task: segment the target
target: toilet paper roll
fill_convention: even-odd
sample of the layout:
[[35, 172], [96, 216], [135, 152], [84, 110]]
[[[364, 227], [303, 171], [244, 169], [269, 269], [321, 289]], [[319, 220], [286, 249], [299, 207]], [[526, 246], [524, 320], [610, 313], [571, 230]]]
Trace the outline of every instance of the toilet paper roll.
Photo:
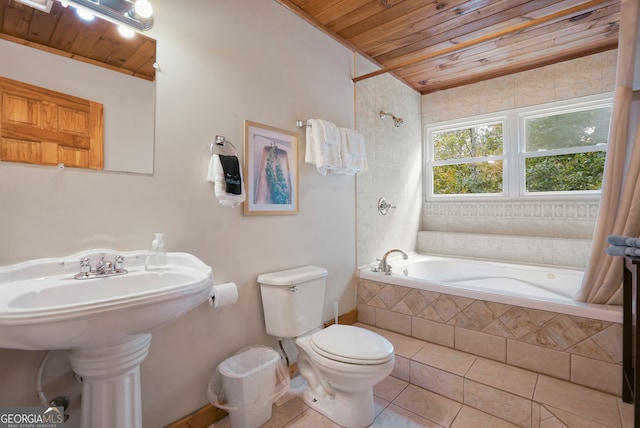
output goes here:
[[230, 305], [236, 303], [238, 299], [238, 292], [236, 284], [233, 282], [228, 282], [223, 284], [213, 285], [211, 289], [209, 303], [211, 307], [216, 308], [223, 306]]

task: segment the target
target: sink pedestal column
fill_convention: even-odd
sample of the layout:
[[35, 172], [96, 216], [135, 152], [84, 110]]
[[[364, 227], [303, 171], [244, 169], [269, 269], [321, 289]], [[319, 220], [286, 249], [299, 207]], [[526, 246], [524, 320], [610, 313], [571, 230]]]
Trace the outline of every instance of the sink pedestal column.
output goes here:
[[113, 345], [74, 349], [69, 351], [69, 359], [74, 372], [82, 377], [81, 428], [112, 428], [117, 427], [142, 428], [141, 395], [139, 366], [147, 355], [152, 334], [142, 334]]

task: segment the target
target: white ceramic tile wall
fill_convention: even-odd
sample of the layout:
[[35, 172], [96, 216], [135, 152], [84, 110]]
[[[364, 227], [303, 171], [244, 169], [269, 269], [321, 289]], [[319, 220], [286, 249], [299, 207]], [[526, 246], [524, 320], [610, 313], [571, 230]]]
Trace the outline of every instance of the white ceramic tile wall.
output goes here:
[[[392, 76], [386, 74], [356, 83], [356, 128], [365, 136], [369, 170], [357, 178], [357, 259], [358, 265], [366, 264], [380, 257], [389, 249], [400, 248], [406, 251], [415, 250], [416, 234], [420, 224], [422, 184], [420, 95], [416, 92]], [[396, 207], [385, 216], [381, 216], [377, 211], [377, 202], [382, 195]], [[358, 56], [356, 67], [357, 73], [365, 73], [375, 69], [371, 63]], [[382, 110], [404, 119], [404, 124], [400, 127], [394, 127], [391, 118], [381, 119], [378, 113]]]
[[575, 268], [584, 268], [588, 260], [591, 244], [590, 239], [569, 239], [527, 236], [507, 235], [430, 231], [419, 231], [416, 248], [419, 253], [439, 254], [514, 262], [521, 262], [561, 266]]
[[520, 202], [516, 201], [498, 202], [429, 202], [424, 205], [422, 223], [422, 230], [449, 232], [475, 232], [493, 234], [564, 238], [591, 239], [597, 216], [599, 203], [596, 199], [589, 201], [528, 201]]
[[523, 107], [589, 95], [611, 92], [614, 88], [617, 50], [605, 52], [503, 77], [424, 95], [421, 100], [423, 124], [431, 123], [488, 113], [513, 108]]

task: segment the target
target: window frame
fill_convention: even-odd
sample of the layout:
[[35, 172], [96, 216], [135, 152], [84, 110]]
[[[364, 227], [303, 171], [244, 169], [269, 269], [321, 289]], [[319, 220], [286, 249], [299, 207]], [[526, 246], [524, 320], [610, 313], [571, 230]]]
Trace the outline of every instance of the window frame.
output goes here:
[[[605, 107], [613, 107], [613, 93], [595, 95], [532, 106], [444, 121], [424, 126], [423, 161], [423, 169], [424, 201], [457, 201], [481, 200], [486, 201], [516, 199], [523, 200], [542, 199], [546, 200], [561, 199], [579, 199], [592, 200], [600, 198], [601, 190], [564, 191], [550, 192], [526, 192], [526, 172], [525, 163], [527, 158], [599, 151], [607, 151], [607, 146], [585, 146], [572, 149], [555, 149], [542, 152], [525, 152], [525, 120], [557, 114], [576, 112]], [[499, 194], [465, 194], [443, 195], [435, 194], [433, 187], [433, 166], [464, 163], [470, 159], [483, 159], [488, 157], [457, 159], [448, 161], [434, 161], [433, 136], [436, 132], [452, 131], [476, 125], [497, 123], [503, 122], [503, 192]]]

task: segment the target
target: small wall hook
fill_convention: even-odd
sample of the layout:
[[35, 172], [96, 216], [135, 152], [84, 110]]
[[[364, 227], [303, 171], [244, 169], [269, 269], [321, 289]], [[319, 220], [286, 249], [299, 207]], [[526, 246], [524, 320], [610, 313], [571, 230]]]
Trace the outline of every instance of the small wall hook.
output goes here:
[[394, 208], [395, 210], [396, 206], [391, 204], [383, 197], [381, 197], [378, 201], [378, 206], [377, 204], [379, 214], [383, 215], [383, 216], [387, 214], [389, 209]]

